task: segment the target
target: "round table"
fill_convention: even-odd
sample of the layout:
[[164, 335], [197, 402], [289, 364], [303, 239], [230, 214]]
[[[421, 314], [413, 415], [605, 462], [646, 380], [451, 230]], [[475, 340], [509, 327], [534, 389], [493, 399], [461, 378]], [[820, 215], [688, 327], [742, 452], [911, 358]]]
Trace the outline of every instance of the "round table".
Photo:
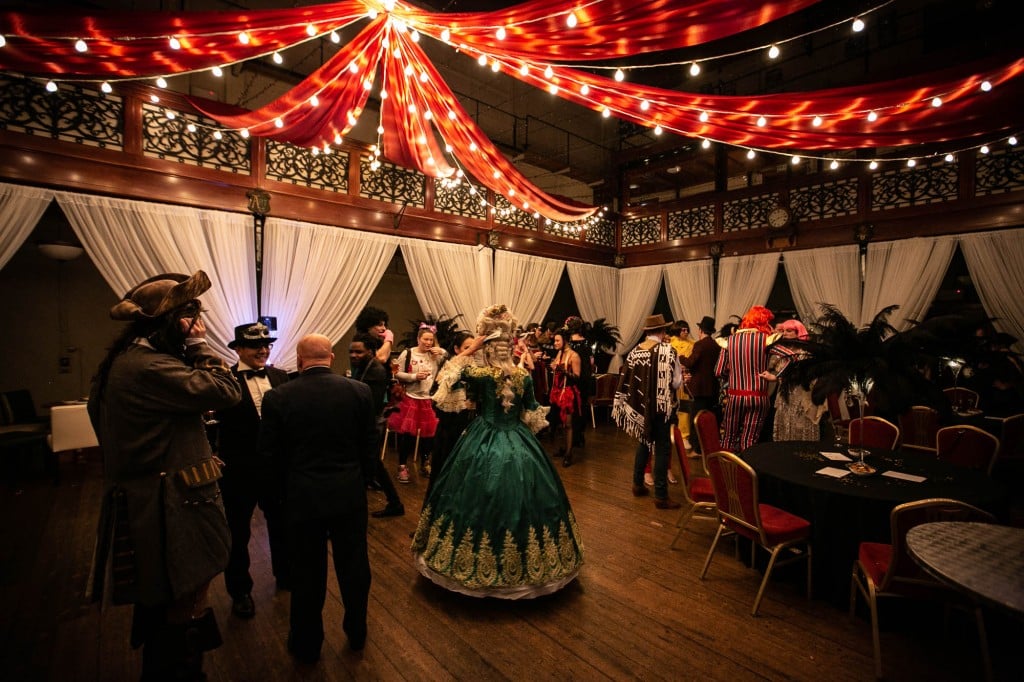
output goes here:
[[[872, 476], [848, 475], [842, 478], [833, 478], [815, 473], [824, 467], [845, 468], [845, 463], [829, 461], [820, 452], [837, 450], [833, 443], [805, 441], [759, 443], [740, 454], [758, 473], [760, 500], [805, 518], [812, 524], [814, 595], [841, 604], [848, 600], [851, 569], [861, 541], [890, 542], [890, 514], [893, 507], [905, 502], [937, 497], [958, 499], [999, 515], [1003, 512], [1005, 493], [1003, 486], [981, 472], [951, 465], [938, 460], [934, 454], [906, 450], [894, 451], [872, 449], [865, 461], [878, 471]], [[922, 483], [881, 476], [887, 470], [926, 477]]]

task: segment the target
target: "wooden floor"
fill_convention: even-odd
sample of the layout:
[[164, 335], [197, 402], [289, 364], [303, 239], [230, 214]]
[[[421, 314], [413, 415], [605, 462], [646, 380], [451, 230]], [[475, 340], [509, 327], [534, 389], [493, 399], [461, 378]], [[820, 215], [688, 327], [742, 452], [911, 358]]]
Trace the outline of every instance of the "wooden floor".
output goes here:
[[[222, 580], [216, 580], [212, 598], [226, 644], [207, 656], [206, 670], [211, 680], [362, 679], [404, 680], [579, 679], [714, 680], [779, 679], [867, 680], [873, 678], [870, 628], [864, 612], [853, 620], [838, 606], [802, 597], [803, 570], [795, 567], [770, 584], [758, 618], [748, 615], [761, 576], [734, 558], [731, 543], [723, 543], [705, 582], [697, 578], [712, 537], [713, 524], [695, 521], [675, 552], [669, 549], [678, 513], [655, 509], [650, 498], [634, 498], [629, 491], [633, 442], [610, 426], [587, 432], [587, 449], [570, 469], [559, 467], [585, 542], [586, 561], [578, 581], [553, 596], [521, 603], [473, 599], [447, 592], [422, 579], [411, 566], [409, 544], [424, 490], [423, 480], [399, 488], [409, 513], [403, 518], [371, 519], [369, 547], [373, 573], [367, 647], [359, 654], [346, 649], [337, 586], [331, 577], [325, 615], [327, 634], [320, 663], [298, 667], [285, 651], [289, 593], [274, 591], [262, 518], [258, 513], [252, 548], [257, 616], [249, 622], [232, 617]], [[62, 482], [55, 487], [41, 472], [22, 481], [23, 491], [0, 487], [0, 527], [3, 540], [0, 567], [0, 678], [10, 680], [137, 680], [141, 657], [127, 645], [130, 608], [89, 606], [83, 600], [100, 494], [101, 466], [94, 460], [61, 462]], [[890, 680], [967, 680], [982, 677], [973, 621], [956, 611], [944, 626], [941, 609], [924, 605], [884, 604], [882, 657]], [[992, 616], [988, 623], [998, 678], [1012, 679], [1022, 666], [1021, 624]], [[371, 509], [384, 505], [380, 493], [371, 493]]]

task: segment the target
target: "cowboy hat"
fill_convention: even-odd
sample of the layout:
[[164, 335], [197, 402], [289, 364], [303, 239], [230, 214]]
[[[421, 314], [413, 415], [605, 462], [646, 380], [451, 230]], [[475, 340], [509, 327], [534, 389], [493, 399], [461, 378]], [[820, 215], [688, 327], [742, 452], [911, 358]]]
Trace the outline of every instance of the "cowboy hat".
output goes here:
[[663, 315], [658, 314], [656, 315], [652, 315], [647, 317], [644, 324], [643, 331], [647, 332], [664, 329], [668, 327], [669, 323], [665, 321]]

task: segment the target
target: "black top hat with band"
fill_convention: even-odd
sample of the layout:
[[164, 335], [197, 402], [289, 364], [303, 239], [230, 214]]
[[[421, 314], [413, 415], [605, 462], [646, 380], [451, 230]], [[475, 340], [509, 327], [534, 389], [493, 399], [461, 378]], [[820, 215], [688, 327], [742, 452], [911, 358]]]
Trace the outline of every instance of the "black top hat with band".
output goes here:
[[228, 343], [228, 347], [233, 349], [238, 346], [249, 347], [257, 347], [270, 344], [276, 341], [276, 337], [271, 337], [269, 328], [260, 322], [254, 322], [241, 325], [235, 327], [235, 336], [234, 340]]
[[707, 335], [713, 335], [716, 329], [715, 320], [709, 316], [704, 316], [697, 325], [700, 330]]

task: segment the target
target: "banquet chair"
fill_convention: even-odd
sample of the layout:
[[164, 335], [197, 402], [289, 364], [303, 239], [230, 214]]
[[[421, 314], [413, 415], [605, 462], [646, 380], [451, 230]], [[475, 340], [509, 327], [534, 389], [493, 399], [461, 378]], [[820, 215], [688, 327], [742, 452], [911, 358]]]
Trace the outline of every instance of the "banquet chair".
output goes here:
[[596, 429], [595, 407], [606, 407], [610, 410], [612, 406], [620, 375], [617, 373], [596, 374], [595, 381], [595, 393], [590, 399], [590, 409], [592, 420], [592, 427]]
[[[770, 553], [770, 559], [753, 605], [752, 615], [756, 616], [768, 581], [775, 566], [801, 561], [807, 561], [807, 598], [811, 598], [812, 584], [812, 568], [811, 527], [808, 521], [776, 507], [759, 502], [758, 479], [755, 470], [734, 454], [726, 451], [717, 451], [706, 455], [720, 523], [699, 578], [704, 579], [723, 531], [731, 531], [752, 541], [755, 547], [760, 546]], [[784, 551], [791, 555], [779, 562], [779, 555]], [[807, 551], [801, 551], [798, 545], [804, 545]]]
[[707, 454], [719, 451], [722, 449], [720, 440], [721, 436], [718, 422], [714, 413], [708, 410], [700, 410], [695, 417], [694, 422], [694, 429], [696, 432], [702, 455], [705, 471], [707, 471]]
[[47, 437], [47, 441], [53, 456], [54, 483], [59, 482], [59, 453], [69, 451], [80, 451], [84, 449], [98, 447], [98, 440], [88, 415], [87, 407], [84, 403], [71, 405], [54, 405], [51, 409], [51, 433]]
[[849, 424], [849, 445], [854, 446], [895, 450], [900, 440], [900, 429], [895, 425], [880, 417], [869, 416], [851, 420]]
[[859, 547], [857, 560], [853, 564], [850, 593], [850, 616], [855, 616], [858, 591], [869, 605], [876, 677], [881, 678], [882, 674], [878, 620], [878, 599], [882, 597], [902, 597], [931, 598], [954, 595], [954, 593], [926, 574], [906, 551], [906, 534], [912, 527], [925, 523], [941, 521], [969, 521], [995, 523], [995, 518], [989, 513], [958, 500], [939, 498], [933, 498], [901, 504], [895, 507], [890, 514], [891, 543], [862, 542]]
[[717, 519], [717, 511], [710, 479], [703, 477], [693, 477], [691, 472], [689, 459], [686, 454], [684, 443], [678, 426], [673, 426], [670, 434], [673, 447], [679, 461], [682, 478], [682, 489], [685, 509], [676, 523], [678, 530], [670, 545], [670, 549], [675, 549], [675, 545], [690, 519], [695, 516], [713, 520]]
[[937, 410], [928, 406], [915, 405], [899, 416], [899, 427], [902, 438], [902, 447], [934, 453], [936, 449], [935, 440], [939, 425], [939, 415]]
[[979, 402], [979, 394], [970, 389], [959, 387], [950, 387], [942, 390], [945, 395], [954, 409], [960, 408], [971, 409], [977, 409]]
[[1001, 465], [1019, 465], [1024, 463], [1024, 414], [1017, 414], [1001, 420], [1000, 441], [1000, 448], [993, 466], [993, 470]]
[[954, 465], [981, 470], [990, 473], [1000, 447], [999, 439], [983, 430], [969, 425], [955, 425], [939, 429], [936, 436], [937, 457], [941, 460], [946, 461]]

